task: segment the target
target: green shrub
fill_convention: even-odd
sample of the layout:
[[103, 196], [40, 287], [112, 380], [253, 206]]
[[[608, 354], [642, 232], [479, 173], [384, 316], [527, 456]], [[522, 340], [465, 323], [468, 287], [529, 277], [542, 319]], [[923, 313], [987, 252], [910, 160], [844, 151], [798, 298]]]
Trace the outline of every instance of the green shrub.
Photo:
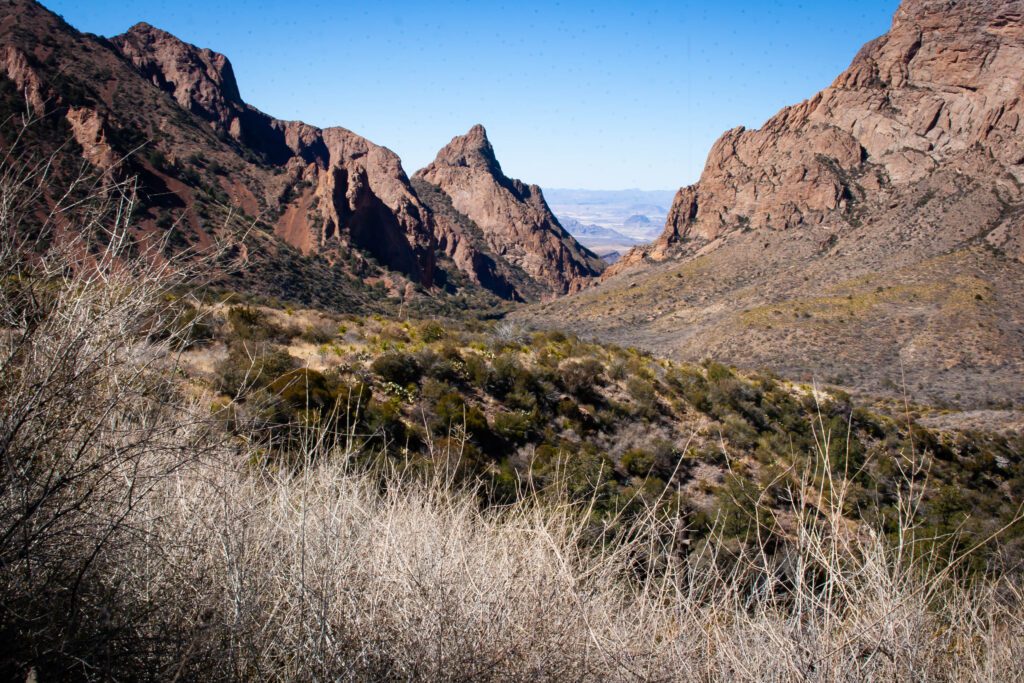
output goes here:
[[216, 365], [216, 387], [222, 393], [235, 397], [250, 389], [261, 388], [296, 367], [296, 361], [286, 352], [266, 343], [243, 343], [230, 344], [228, 351], [228, 357]]
[[650, 415], [655, 411], [657, 400], [657, 393], [653, 383], [647, 380], [636, 377], [631, 377], [627, 382], [627, 390], [630, 395], [637, 404], [641, 414]]
[[667, 373], [666, 380], [670, 388], [679, 394], [696, 409], [702, 412], [709, 412], [711, 408], [711, 402], [708, 396], [708, 382], [700, 372], [693, 369], [676, 367]]
[[360, 380], [340, 380], [334, 388], [334, 398], [336, 407], [335, 420], [339, 429], [354, 431], [357, 427], [365, 424], [365, 416], [371, 403], [373, 395], [369, 386]]
[[753, 450], [757, 444], [758, 433], [744, 418], [736, 414], [729, 414], [721, 421], [721, 429], [723, 437], [734, 447], [747, 451]]
[[577, 402], [569, 398], [562, 398], [558, 403], [556, 408], [558, 416], [562, 416], [570, 420], [577, 421], [583, 419], [583, 414], [580, 409]]
[[627, 364], [621, 360], [617, 360], [608, 367], [607, 373], [609, 378], [614, 381], [620, 381], [625, 379], [628, 375], [628, 371]]
[[614, 465], [607, 456], [591, 444], [585, 444], [572, 449], [549, 449], [544, 451], [545, 460], [541, 460], [542, 451], [538, 448], [535, 463], [539, 465], [537, 472], [541, 476], [544, 483], [563, 490], [570, 500], [581, 501], [592, 501], [600, 508], [607, 509], [610, 501], [614, 498], [617, 486], [614, 477]]
[[648, 475], [651, 471], [654, 465], [654, 455], [643, 449], [633, 449], [626, 452], [622, 457], [620, 463], [627, 474], [637, 477], [643, 477]]
[[717, 362], [711, 361], [707, 361], [705, 365], [708, 381], [713, 383], [721, 381], [726, 379], [730, 379], [734, 377], [733, 372], [726, 366]]
[[391, 351], [383, 354], [372, 362], [372, 370], [385, 380], [403, 386], [418, 382], [423, 373], [423, 369], [416, 357], [408, 353], [395, 351]]
[[505, 353], [498, 356], [492, 364], [487, 380], [486, 387], [489, 393], [498, 398], [503, 398], [517, 387], [527, 382], [529, 378], [526, 372], [512, 354]]
[[390, 398], [383, 401], [371, 401], [367, 407], [365, 417], [365, 424], [370, 435], [371, 444], [384, 448], [394, 445], [402, 447], [408, 445], [412, 448], [418, 447], [419, 443], [413, 444], [409, 442], [413, 434], [406, 426], [402, 418], [402, 404], [398, 398]]
[[583, 360], [572, 360], [562, 363], [559, 367], [559, 380], [566, 392], [585, 400], [591, 400], [598, 397], [597, 389], [604, 385], [604, 365], [596, 359], [588, 358]]
[[535, 434], [536, 423], [539, 417], [536, 413], [516, 412], [499, 413], [494, 416], [493, 425], [494, 433], [499, 437], [513, 444], [519, 444], [526, 441]]
[[429, 343], [443, 340], [449, 335], [443, 325], [436, 321], [430, 321], [420, 329], [420, 338], [425, 342]]
[[456, 429], [462, 427], [465, 431], [466, 435], [478, 441], [485, 440], [491, 435], [487, 422], [486, 417], [480, 409], [475, 406], [467, 404], [461, 395], [455, 392], [449, 392], [444, 394], [439, 398], [434, 406], [434, 418], [431, 425], [434, 432], [440, 435], [450, 434]]
[[722, 489], [716, 494], [716, 507], [721, 531], [727, 537], [746, 539], [759, 532], [764, 536], [772, 527], [772, 518], [768, 508], [775, 503], [769, 492], [762, 492], [756, 483], [739, 474], [729, 474]]
[[465, 364], [457, 349], [451, 346], [447, 346], [436, 352], [428, 348], [420, 352], [417, 357], [423, 369], [424, 375], [446, 383], [459, 384], [467, 380], [468, 375]]
[[[335, 396], [326, 378], [319, 372], [306, 368], [296, 368], [286, 372], [267, 384], [265, 389], [272, 397], [272, 402], [264, 407], [263, 415], [273, 427], [297, 427], [300, 431], [308, 427], [325, 428], [336, 418]], [[274, 437], [282, 437], [286, 440], [292, 437], [300, 437], [301, 433], [287, 434], [278, 430]]]
[[465, 366], [469, 381], [478, 388], [486, 390], [487, 384], [490, 378], [490, 368], [485, 358], [475, 353], [468, 353], [465, 357]]
[[536, 394], [530, 392], [524, 389], [517, 389], [506, 396], [504, 400], [505, 405], [511, 409], [526, 412], [531, 412], [538, 409], [540, 405]]
[[477, 477], [485, 468], [487, 460], [480, 448], [472, 442], [465, 439], [452, 436], [442, 436], [434, 439], [433, 446], [435, 462], [431, 466], [439, 467], [446, 476], [465, 480]]
[[295, 409], [321, 409], [333, 407], [335, 396], [325, 376], [320, 372], [307, 368], [296, 368], [282, 374], [268, 384], [266, 388], [288, 406]]

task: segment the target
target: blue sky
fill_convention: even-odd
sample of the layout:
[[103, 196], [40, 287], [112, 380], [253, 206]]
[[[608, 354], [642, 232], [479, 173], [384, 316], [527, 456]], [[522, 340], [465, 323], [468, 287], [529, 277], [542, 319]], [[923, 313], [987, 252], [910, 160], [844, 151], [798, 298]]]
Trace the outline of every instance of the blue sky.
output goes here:
[[863, 43], [886, 32], [899, 1], [743, 0], [652, 2], [383, 2], [230, 0], [42, 0], [78, 29], [110, 36], [144, 20], [197, 45], [225, 53], [233, 62], [243, 98], [273, 116], [325, 126], [342, 125], [398, 152], [409, 174], [430, 161], [439, 148], [477, 122], [485, 124], [506, 174], [549, 187], [672, 189], [697, 180], [711, 144], [723, 131], [738, 125], [757, 127], [784, 105], [800, 102], [829, 84], [849, 63]]

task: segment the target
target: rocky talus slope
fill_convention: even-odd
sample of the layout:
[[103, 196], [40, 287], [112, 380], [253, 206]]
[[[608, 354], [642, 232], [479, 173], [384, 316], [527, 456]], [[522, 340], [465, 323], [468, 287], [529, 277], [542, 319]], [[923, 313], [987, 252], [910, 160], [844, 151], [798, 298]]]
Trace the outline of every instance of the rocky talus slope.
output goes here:
[[1024, 141], [1021, 116], [1024, 111], [1024, 4], [1018, 0], [904, 0], [888, 33], [865, 46], [832, 86], [803, 103], [784, 109], [758, 130], [731, 129], [714, 145], [698, 184], [679, 190], [662, 236], [650, 247], [635, 250], [609, 269], [602, 287], [534, 315], [538, 322], [566, 321], [582, 331], [619, 340], [630, 340], [686, 358], [716, 356], [739, 364], [768, 366], [842, 384], [915, 393], [953, 402], [1005, 403], [1024, 400], [1024, 305]]
[[[560, 224], [547, 205], [540, 188], [505, 176], [484, 128], [477, 124], [467, 134], [456, 137], [440, 151], [432, 163], [415, 174], [415, 178], [439, 188], [450, 200], [452, 207], [479, 226], [488, 245], [502, 257], [543, 285], [549, 296], [579, 291], [604, 269], [599, 257], [580, 245]], [[457, 228], [446, 225], [447, 231], [457, 240]]]

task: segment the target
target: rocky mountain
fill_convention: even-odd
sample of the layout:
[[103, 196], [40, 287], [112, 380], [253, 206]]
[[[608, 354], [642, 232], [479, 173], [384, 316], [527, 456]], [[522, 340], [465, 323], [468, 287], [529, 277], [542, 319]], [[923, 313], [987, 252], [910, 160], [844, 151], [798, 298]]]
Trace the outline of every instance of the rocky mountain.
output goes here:
[[[115, 177], [139, 177], [141, 208], [137, 221], [140, 233], [158, 237], [174, 231], [169, 242], [181, 248], [231, 240], [246, 231], [249, 236], [237, 244], [236, 282], [276, 296], [311, 296], [314, 302], [343, 306], [365, 278], [394, 276], [392, 286], [401, 290], [403, 282], [431, 289], [437, 274], [433, 225], [393, 153], [343, 128], [322, 130], [297, 122], [278, 121], [242, 102], [229, 60], [225, 56], [190, 45], [144, 23], [109, 41], [80, 33], [31, 0], [15, 0], [0, 7], [0, 39], [5, 57], [0, 69], [12, 91], [3, 106], [7, 113], [24, 108], [24, 99], [40, 122], [34, 132], [44, 144], [37, 152], [79, 153], [101, 173], [113, 169]], [[63, 144], [69, 136], [76, 143], [70, 148]]]
[[418, 177], [413, 177], [412, 183], [419, 196], [428, 208], [433, 219], [439, 250], [450, 259], [459, 270], [467, 275], [471, 281], [506, 300], [518, 302], [537, 301], [550, 294], [546, 285], [538, 281], [520, 267], [502, 256], [488, 241], [483, 230], [471, 219], [454, 208], [451, 198], [437, 187]]
[[[785, 229], [820, 225], [873, 212], [903, 190], [918, 194], [922, 181], [946, 170], [996, 180], [992, 191], [1008, 201], [1016, 201], [1024, 149], [1021, 132], [1021, 19], [1022, 3], [1012, 0], [961, 2], [941, 0], [906, 0], [897, 11], [890, 33], [865, 46], [848, 69], [830, 87], [809, 100], [780, 112], [756, 132], [739, 128], [729, 131], [714, 145], [699, 183], [677, 193], [664, 234], [649, 255], [659, 259], [675, 246], [708, 244], [729, 231], [747, 228]], [[1024, 254], [1019, 241], [1003, 229], [990, 237], [996, 246], [1007, 246], [1017, 258]]]
[[905, 384], [912, 393], [948, 401], [995, 403], [1024, 400], [1020, 377], [1024, 368], [1024, 136], [1024, 4], [1018, 0], [904, 0], [887, 34], [865, 46], [832, 86], [803, 103], [784, 109], [757, 130], [731, 129], [714, 145], [698, 184], [678, 191], [662, 235], [651, 247], [635, 249], [608, 270], [602, 287], [537, 315], [537, 320], [570, 320], [580, 329], [641, 343], [685, 357], [717, 356], [742, 365], [765, 365], [846, 385], [895, 390]]
[[415, 174], [415, 179], [434, 186], [447, 196], [453, 208], [479, 226], [488, 245], [503, 258], [543, 285], [549, 295], [559, 295], [580, 290], [603, 270], [604, 264], [597, 256], [580, 245], [560, 224], [548, 206], [539, 187], [505, 177], [483, 126], [476, 125], [466, 134], [455, 138], [439, 152], [432, 163]]
[[[571, 246], [538, 254], [530, 253], [538, 241], [522, 228], [525, 211], [495, 217], [487, 228], [507, 235], [497, 250], [469, 222], [453, 219], [445, 207], [428, 207], [403, 171], [398, 155], [342, 127], [320, 129], [301, 122], [278, 120], [243, 102], [229, 58], [142, 23], [109, 40], [82, 34], [32, 0], [16, 0], [0, 5], [0, 75], [4, 89], [4, 121], [27, 105], [43, 123], [35, 126], [39, 154], [50, 152], [86, 160], [96, 172], [116, 178], [138, 177], [140, 186], [139, 234], [165, 238], [178, 248], [237, 241], [231, 252], [236, 258], [222, 279], [226, 285], [335, 308], [359, 308], [382, 298], [366, 288], [375, 283], [397, 298], [440, 297], [461, 292], [525, 301], [581, 282], [599, 271], [580, 267]], [[533, 196], [524, 188], [523, 205], [542, 207]], [[519, 235], [529, 236], [530, 243], [515, 244]], [[533, 273], [525, 273], [519, 263], [530, 263]], [[534, 273], [543, 273], [543, 284], [534, 281]], [[4, 137], [14, 139], [17, 131], [7, 130]], [[501, 254], [516, 253], [512, 263]]]
[[297, 181], [288, 197], [276, 197], [280, 215], [275, 224], [275, 234], [308, 256], [336, 241], [364, 248], [386, 265], [412, 276], [426, 287], [433, 283], [435, 241], [429, 219], [403, 171], [396, 154], [343, 128], [318, 129], [303, 123], [279, 121], [242, 102], [230, 63], [225, 56], [186, 44], [174, 36], [143, 23], [111, 41], [135, 68], [156, 86], [170, 94], [180, 106], [206, 121], [218, 135], [255, 154], [265, 164], [281, 169]]
[[624, 225], [632, 227], [638, 227], [645, 228], [651, 225], [652, 223], [651, 219], [647, 216], [642, 214], [634, 214], [626, 219]]

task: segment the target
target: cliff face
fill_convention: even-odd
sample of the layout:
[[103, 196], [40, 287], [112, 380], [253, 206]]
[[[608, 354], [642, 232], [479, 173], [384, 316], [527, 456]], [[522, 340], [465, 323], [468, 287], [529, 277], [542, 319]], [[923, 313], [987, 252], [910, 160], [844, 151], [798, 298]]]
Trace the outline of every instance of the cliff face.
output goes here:
[[396, 154], [343, 128], [318, 129], [303, 123], [277, 120], [242, 102], [230, 62], [224, 55], [192, 46], [165, 32], [143, 23], [111, 41], [144, 77], [169, 94], [183, 108], [205, 120], [215, 132], [256, 155], [268, 165], [284, 168], [294, 183], [283, 188], [289, 193], [273, 197], [281, 207], [281, 216], [275, 227], [276, 234], [307, 255], [336, 244], [364, 249], [386, 265], [407, 274], [429, 287], [433, 282], [436, 244], [428, 214], [412, 189]]
[[651, 246], [633, 250], [607, 271], [600, 286], [531, 314], [539, 324], [559, 326], [693, 360], [711, 356], [739, 365], [772, 368], [789, 375], [880, 391], [899, 387], [929, 400], [991, 405], [1024, 400], [1019, 377], [1024, 371], [1024, 82], [1024, 3], [1020, 0], [904, 0], [887, 34], [867, 44], [829, 88], [800, 104], [782, 110], [758, 130], [729, 130], [714, 145], [698, 183], [678, 191], [662, 236]]
[[179, 105], [209, 121], [222, 131], [227, 131], [239, 112], [244, 108], [231, 64], [224, 55], [187, 44], [168, 33], [144, 23], [139, 23], [121, 35], [110, 40], [142, 75], [158, 87], [171, 93]]
[[973, 177], [989, 179], [1005, 201], [1020, 200], [1019, 184], [1024, 178], [1024, 133], [1021, 69], [1024, 64], [1024, 3], [1019, 0], [906, 0], [897, 11], [890, 32], [865, 46], [832, 86], [803, 103], [782, 110], [758, 130], [733, 129], [714, 144], [699, 182], [679, 191], [662, 236], [647, 252], [636, 252], [616, 269], [622, 271], [645, 256], [659, 261], [679, 247], [699, 248], [732, 231], [750, 229], [790, 230], [808, 226], [837, 225], [851, 220], [884, 220], [890, 203], [912, 201], [921, 181], [940, 171], [954, 167]]
[[[506, 177], [502, 171], [483, 127], [476, 125], [465, 135], [456, 137], [439, 152], [434, 162], [415, 174], [415, 178], [439, 188], [450, 200], [452, 207], [479, 226], [488, 245], [504, 259], [521, 269], [553, 295], [577, 292], [604, 269], [601, 260], [576, 242], [560, 225], [548, 206], [539, 187]], [[457, 244], [459, 239], [455, 233], [441, 238]]]
[[[280, 121], [245, 103], [227, 56], [192, 45], [144, 22], [109, 40], [81, 34], [32, 0], [12, 0], [0, 6], [0, 83], [7, 115], [28, 107], [47, 122], [48, 152], [81, 157], [105, 176], [139, 178], [139, 233], [154, 235], [174, 231], [173, 243], [181, 247], [248, 235], [236, 251], [240, 258], [235, 280], [262, 292], [348, 307], [352, 286], [381, 281], [393, 295], [407, 293], [407, 284], [418, 283], [420, 293], [441, 296], [466, 287], [486, 297], [482, 290], [513, 301], [532, 300], [576, 290], [600, 271], [601, 263], [562, 230], [537, 189], [503, 177], [481, 129], [466, 137], [476, 156], [490, 156], [470, 177], [443, 171], [444, 155], [438, 158], [436, 177], [418, 179], [422, 199], [393, 152], [343, 128], [320, 129], [297, 121]], [[479, 200], [464, 204], [456, 185], [470, 181]], [[304, 259], [280, 250], [274, 238], [294, 248]], [[78, 145], [72, 150], [61, 145], [68, 137]], [[246, 222], [233, 232], [226, 225]], [[460, 198], [456, 208], [449, 188]]]

